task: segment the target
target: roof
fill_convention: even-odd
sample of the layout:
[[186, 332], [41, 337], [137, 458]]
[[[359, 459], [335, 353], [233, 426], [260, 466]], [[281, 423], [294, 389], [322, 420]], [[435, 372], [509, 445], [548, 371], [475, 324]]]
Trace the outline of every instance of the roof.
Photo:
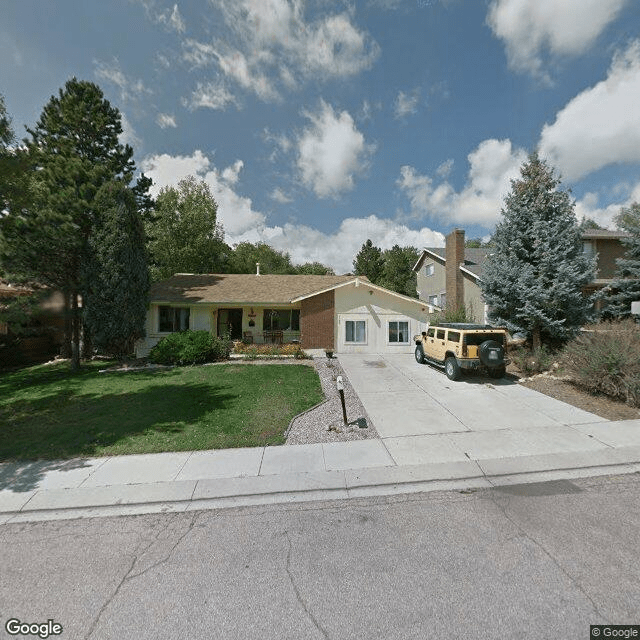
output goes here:
[[[289, 304], [295, 299], [317, 294], [334, 288], [340, 285], [355, 281], [356, 277], [351, 275], [296, 275], [216, 274], [176, 274], [172, 277], [152, 285], [150, 292], [151, 302], [184, 303], [192, 304], [205, 303]], [[358, 280], [368, 283], [367, 277], [358, 276]]]
[[629, 233], [622, 231], [603, 229], [589, 229], [583, 232], [583, 239], [620, 239], [630, 237]]
[[[483, 269], [483, 265], [487, 257], [491, 251], [491, 248], [465, 248], [464, 253], [464, 270], [477, 278], [481, 278]], [[423, 257], [425, 252], [435, 257], [440, 258], [444, 263], [446, 260], [446, 248], [426, 248], [423, 253]], [[414, 268], [415, 269], [421, 262], [422, 256]]]

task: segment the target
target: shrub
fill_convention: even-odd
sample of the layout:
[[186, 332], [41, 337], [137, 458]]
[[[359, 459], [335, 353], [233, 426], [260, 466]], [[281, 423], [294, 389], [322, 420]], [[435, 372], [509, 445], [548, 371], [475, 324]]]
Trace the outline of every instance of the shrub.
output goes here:
[[231, 344], [228, 339], [215, 337], [206, 331], [195, 331], [188, 330], [174, 333], [164, 338], [156, 345], [152, 349], [149, 356], [150, 361], [159, 364], [173, 364], [182, 365], [199, 364], [227, 359], [231, 350]]
[[285, 344], [281, 345], [273, 344], [249, 344], [239, 341], [233, 344], [233, 349], [236, 354], [243, 354], [250, 359], [254, 359], [258, 356], [284, 356], [289, 355], [299, 359], [303, 359], [309, 357], [301, 348], [299, 344]]
[[553, 356], [544, 344], [540, 348], [533, 350], [522, 347], [518, 348], [511, 352], [512, 357], [515, 364], [521, 373], [527, 376], [534, 375], [549, 370], [552, 364]]
[[476, 322], [472, 306], [470, 305], [463, 304], [454, 309], [445, 309], [441, 312], [437, 312], [430, 320], [430, 324], [438, 324], [442, 322], [453, 323], [453, 322], [466, 323], [474, 323]]
[[592, 392], [601, 393], [624, 400], [631, 405], [640, 407], [640, 331], [633, 319], [620, 322], [603, 322], [596, 330], [583, 333], [567, 345], [563, 353], [561, 363], [576, 384]]

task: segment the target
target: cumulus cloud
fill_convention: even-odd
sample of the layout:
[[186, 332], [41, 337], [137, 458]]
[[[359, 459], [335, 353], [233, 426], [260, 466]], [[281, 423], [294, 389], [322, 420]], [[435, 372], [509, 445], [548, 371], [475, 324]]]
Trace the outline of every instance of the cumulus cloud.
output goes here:
[[172, 129], [177, 127], [175, 116], [168, 114], [162, 113], [158, 113], [156, 120], [157, 125], [161, 128], [164, 129], [171, 127]]
[[609, 23], [616, 19], [627, 0], [493, 0], [488, 11], [487, 21], [494, 34], [505, 43], [507, 57], [510, 68], [518, 72], [527, 72], [543, 80], [550, 81], [549, 75], [544, 68], [544, 54], [548, 53], [555, 57], [580, 54], [592, 47], [598, 37]]
[[118, 59], [114, 57], [110, 63], [98, 60], [94, 60], [95, 74], [98, 79], [114, 84], [119, 88], [121, 101], [137, 100], [145, 95], [153, 94], [152, 90], [148, 89], [140, 79], [132, 79], [128, 77], [122, 72]]
[[349, 14], [345, 12], [321, 17], [311, 23], [305, 19], [303, 0], [221, 0], [218, 4], [227, 32], [225, 38], [216, 38], [209, 42], [200, 42], [191, 38], [184, 42], [184, 58], [195, 66], [216, 64], [221, 72], [247, 90], [256, 93], [263, 101], [272, 101], [281, 99], [280, 87], [295, 88], [300, 82], [309, 79], [347, 77], [370, 67], [379, 53], [379, 48], [370, 36], [353, 25]]
[[440, 182], [429, 176], [420, 174], [411, 166], [403, 166], [397, 184], [401, 190], [409, 199], [412, 217], [419, 218], [428, 217], [449, 222], [490, 226], [498, 219], [504, 198], [510, 190], [510, 181], [518, 177], [520, 167], [527, 158], [526, 152], [521, 149], [514, 149], [510, 140], [489, 139], [482, 142], [468, 157], [470, 168], [465, 186], [458, 192], [446, 179], [445, 164], [440, 166], [437, 172], [442, 178]]
[[374, 148], [366, 143], [363, 135], [356, 127], [353, 119], [347, 111], [336, 114], [331, 106], [322, 101], [318, 113], [304, 113], [311, 123], [302, 133], [297, 140], [297, 164], [302, 182], [320, 197], [337, 197], [340, 193], [352, 189], [354, 182], [354, 176], [365, 171], [368, 159]]
[[576, 96], [559, 112], [554, 123], [543, 127], [539, 146], [540, 154], [548, 159], [561, 173], [566, 180], [575, 181], [602, 167], [610, 164], [640, 161], [640, 112], [638, 105], [640, 98], [640, 40], [636, 40], [623, 52], [615, 56], [606, 79]]
[[578, 220], [585, 218], [589, 218], [606, 228], [615, 228], [614, 218], [619, 214], [622, 207], [628, 208], [634, 203], [640, 202], [640, 181], [634, 185], [628, 185], [624, 184], [618, 185], [619, 189], [625, 195], [624, 199], [616, 203], [612, 203], [607, 205], [601, 205], [599, 193], [589, 192], [576, 202], [575, 211]]
[[318, 261], [330, 266], [339, 274], [352, 271], [352, 261], [364, 242], [368, 239], [383, 249], [391, 248], [395, 243], [404, 246], [444, 246], [444, 236], [426, 227], [416, 230], [388, 219], [383, 219], [373, 215], [367, 217], [345, 219], [335, 233], [325, 233], [305, 225], [286, 224], [282, 226], [268, 226], [266, 215], [254, 209], [251, 199], [240, 195], [237, 191], [243, 166], [241, 159], [219, 171], [201, 151], [197, 150], [190, 156], [170, 156], [166, 154], [147, 156], [141, 164], [141, 169], [153, 179], [152, 195], [156, 196], [164, 186], [176, 186], [180, 180], [192, 174], [208, 183], [218, 204], [218, 216], [225, 229], [225, 240], [231, 244], [247, 241], [252, 242], [265, 242], [276, 249], [289, 252], [295, 264]]
[[273, 189], [270, 195], [270, 198], [277, 202], [281, 204], [286, 204], [292, 202], [293, 198], [285, 193], [281, 188], [277, 187]]
[[394, 117], [397, 119], [402, 119], [410, 115], [416, 114], [419, 100], [419, 89], [415, 89], [408, 94], [400, 90], [394, 104]]
[[192, 110], [199, 108], [207, 108], [215, 110], [223, 110], [229, 105], [240, 106], [235, 96], [228, 91], [225, 86], [219, 83], [208, 82], [210, 83], [197, 83], [196, 88], [192, 93], [190, 97], [182, 99], [182, 105]]

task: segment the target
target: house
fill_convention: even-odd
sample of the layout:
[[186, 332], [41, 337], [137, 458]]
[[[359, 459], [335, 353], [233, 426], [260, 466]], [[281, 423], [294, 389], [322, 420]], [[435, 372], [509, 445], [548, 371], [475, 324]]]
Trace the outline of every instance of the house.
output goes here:
[[[425, 248], [413, 268], [417, 275], [417, 289], [419, 298], [442, 309], [455, 310], [464, 304], [467, 310], [476, 322], [487, 322], [488, 309], [484, 302], [481, 289], [483, 266], [492, 248], [465, 248], [465, 230], [455, 229], [445, 239], [445, 248]], [[626, 248], [621, 239], [629, 236], [626, 232], [596, 229], [588, 229], [583, 234], [583, 250], [585, 254], [592, 255], [597, 254], [596, 278], [582, 291], [586, 296], [613, 282], [616, 268], [616, 259], [623, 256]], [[600, 309], [603, 301], [597, 301], [596, 309]]]
[[412, 336], [425, 328], [433, 306], [375, 285], [362, 276], [344, 275], [266, 275], [258, 274], [177, 274], [152, 286], [146, 324], [146, 337], [137, 343], [136, 355], [143, 358], [160, 339], [173, 332], [187, 329], [208, 331], [217, 336], [230, 335], [232, 339], [245, 339], [255, 343], [276, 342], [296, 342], [306, 349], [330, 349], [338, 353], [413, 352]]
[[417, 275], [417, 290], [419, 298], [441, 309], [455, 310], [464, 305], [476, 322], [487, 322], [486, 310], [480, 286], [483, 265], [491, 249], [486, 248], [465, 248], [465, 230], [456, 229], [446, 236], [444, 248], [425, 248], [413, 268]]

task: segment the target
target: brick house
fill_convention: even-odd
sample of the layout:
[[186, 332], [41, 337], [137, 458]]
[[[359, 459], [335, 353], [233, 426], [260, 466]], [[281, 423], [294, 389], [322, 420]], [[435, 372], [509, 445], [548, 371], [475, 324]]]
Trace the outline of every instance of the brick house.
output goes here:
[[375, 285], [362, 276], [344, 275], [269, 275], [257, 274], [177, 274], [152, 286], [146, 324], [146, 337], [137, 343], [136, 352], [138, 357], [146, 356], [154, 345], [169, 333], [186, 329], [209, 331], [217, 336], [228, 334], [234, 339], [244, 339], [258, 344], [272, 342], [296, 342], [306, 349], [331, 349], [338, 353], [413, 352], [412, 335], [422, 332], [433, 306]]
[[[417, 275], [417, 289], [419, 298], [442, 309], [455, 309], [464, 304], [476, 322], [487, 322], [487, 307], [482, 296], [481, 283], [484, 262], [491, 252], [491, 248], [465, 248], [465, 230], [455, 229], [446, 236], [446, 244], [444, 248], [425, 248], [413, 268]], [[596, 278], [582, 291], [589, 295], [613, 282], [616, 268], [616, 260], [624, 255], [625, 249], [622, 239], [629, 236], [626, 232], [605, 230], [589, 230], [583, 232], [583, 251], [589, 255], [597, 254]], [[596, 308], [600, 308], [602, 303], [598, 302]]]

